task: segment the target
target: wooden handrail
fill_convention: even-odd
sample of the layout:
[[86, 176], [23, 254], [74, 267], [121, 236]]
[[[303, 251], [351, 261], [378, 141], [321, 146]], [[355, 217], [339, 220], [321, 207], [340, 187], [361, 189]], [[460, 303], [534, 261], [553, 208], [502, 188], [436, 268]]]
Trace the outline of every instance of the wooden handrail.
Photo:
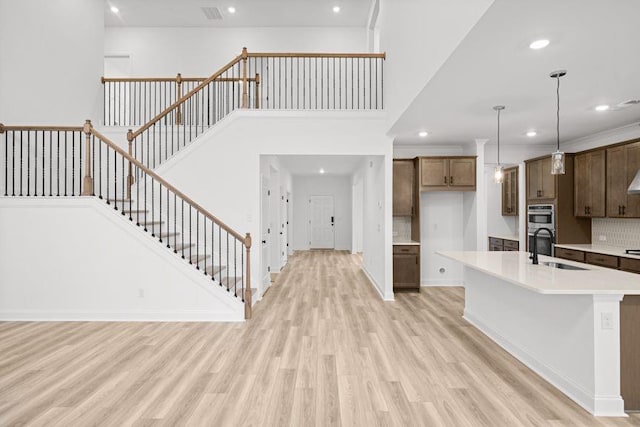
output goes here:
[[248, 57], [260, 58], [269, 57], [294, 57], [327, 58], [373, 58], [386, 59], [386, 53], [253, 53], [249, 52]]
[[[101, 83], [103, 84], [108, 82], [111, 83], [123, 83], [146, 82], [168, 82], [177, 83], [179, 78], [175, 77], [168, 78], [166, 77], [139, 77], [141, 78], [133, 77], [134, 78], [126, 77], [113, 77], [109, 78], [101, 77]], [[206, 77], [181, 77], [181, 82], [199, 82], [203, 81], [207, 79]], [[215, 81], [220, 82], [242, 81], [242, 78], [230, 78], [226, 77], [224, 78], [216, 78]], [[255, 78], [247, 78], [248, 81], [255, 81]]]
[[242, 55], [238, 55], [226, 65], [182, 97], [168, 107], [162, 112], [157, 115], [146, 124], [144, 125], [136, 131], [129, 134], [130, 140], [134, 139], [152, 126], [175, 109], [184, 103], [194, 94], [207, 85], [212, 82], [223, 73], [232, 67], [242, 59]]
[[83, 127], [71, 126], [35, 126], [31, 125], [19, 126], [5, 126], [0, 123], [0, 133], [4, 133], [6, 131], [59, 131], [63, 132], [70, 131], [83, 131]]
[[204, 216], [210, 219], [211, 221], [230, 234], [245, 245], [250, 244], [250, 236], [247, 242], [247, 238], [238, 233], [219, 219], [210, 213], [204, 208], [162, 178], [150, 169], [145, 166], [140, 162], [105, 136], [92, 127], [91, 128], [91, 134], [92, 134], [121, 155], [132, 164], [134, 165], [178, 196], [197, 210]]

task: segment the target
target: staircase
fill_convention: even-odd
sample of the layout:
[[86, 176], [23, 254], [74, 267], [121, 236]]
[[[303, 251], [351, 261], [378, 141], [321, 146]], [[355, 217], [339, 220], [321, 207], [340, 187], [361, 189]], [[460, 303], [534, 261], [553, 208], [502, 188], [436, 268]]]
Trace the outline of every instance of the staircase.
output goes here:
[[[128, 151], [124, 150], [93, 127], [89, 119], [82, 127], [66, 126], [0, 126], [0, 136], [4, 136], [4, 197], [95, 197], [102, 200], [124, 219], [134, 224], [201, 273], [210, 284], [225, 291], [243, 305], [246, 319], [251, 317], [252, 297], [258, 290], [251, 287], [251, 235], [241, 235], [165, 180], [153, 170], [238, 108], [376, 110], [384, 107], [382, 84], [384, 54], [295, 54], [249, 53], [245, 48], [237, 57], [206, 79], [175, 77], [175, 92], [153, 98], [153, 105], [174, 101], [150, 118], [154, 109], [143, 107], [152, 103], [140, 88], [139, 83], [153, 84], [153, 79], [102, 79], [105, 89], [105, 125], [131, 124], [146, 121], [136, 130], [127, 132]], [[117, 96], [113, 96], [114, 84], [125, 85], [124, 90], [118, 85]], [[191, 89], [183, 95], [183, 85]], [[160, 83], [168, 79], [156, 79]]]

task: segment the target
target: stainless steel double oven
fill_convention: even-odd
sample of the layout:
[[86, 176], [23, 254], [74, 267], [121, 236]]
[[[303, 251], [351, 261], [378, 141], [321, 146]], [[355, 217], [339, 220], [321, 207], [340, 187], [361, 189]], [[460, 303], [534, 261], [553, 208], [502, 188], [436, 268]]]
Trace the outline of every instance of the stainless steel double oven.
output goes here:
[[[536, 204], [527, 206], [528, 247], [531, 252], [533, 246], [533, 238], [535, 232], [540, 228], [547, 228], [553, 231], [554, 236], [556, 232], [555, 227], [555, 219], [554, 204]], [[551, 237], [549, 234], [543, 231], [539, 233], [536, 239], [538, 252], [540, 254], [552, 256], [554, 255], [554, 248]]]

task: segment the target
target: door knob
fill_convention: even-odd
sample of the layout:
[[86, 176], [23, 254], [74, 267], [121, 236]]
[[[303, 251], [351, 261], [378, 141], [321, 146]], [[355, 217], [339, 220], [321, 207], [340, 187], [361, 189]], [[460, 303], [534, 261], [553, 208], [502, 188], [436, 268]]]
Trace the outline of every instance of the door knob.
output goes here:
[[262, 240], [262, 243], [265, 244], [266, 244], [266, 240]]

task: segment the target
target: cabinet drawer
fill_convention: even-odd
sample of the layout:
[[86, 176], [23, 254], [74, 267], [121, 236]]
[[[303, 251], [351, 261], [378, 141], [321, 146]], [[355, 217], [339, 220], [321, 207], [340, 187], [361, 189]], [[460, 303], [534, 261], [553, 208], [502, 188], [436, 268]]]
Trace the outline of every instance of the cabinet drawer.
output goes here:
[[396, 254], [419, 254], [420, 248], [420, 246], [416, 245], [394, 245], [393, 248], [393, 253]]
[[507, 251], [518, 251], [519, 249], [519, 242], [510, 240], [504, 240], [504, 250]]
[[585, 252], [569, 249], [555, 247], [555, 257], [560, 258], [581, 262], [585, 262]]
[[594, 253], [587, 253], [585, 258], [587, 263], [600, 266], [612, 268], [618, 268], [618, 257], [614, 256]]
[[[489, 245], [492, 246], [498, 246], [503, 247], [503, 239], [491, 237], [489, 237]], [[501, 248], [500, 250], [502, 250]]]
[[620, 270], [624, 270], [629, 272], [640, 273], [640, 259], [636, 259], [620, 257]]

